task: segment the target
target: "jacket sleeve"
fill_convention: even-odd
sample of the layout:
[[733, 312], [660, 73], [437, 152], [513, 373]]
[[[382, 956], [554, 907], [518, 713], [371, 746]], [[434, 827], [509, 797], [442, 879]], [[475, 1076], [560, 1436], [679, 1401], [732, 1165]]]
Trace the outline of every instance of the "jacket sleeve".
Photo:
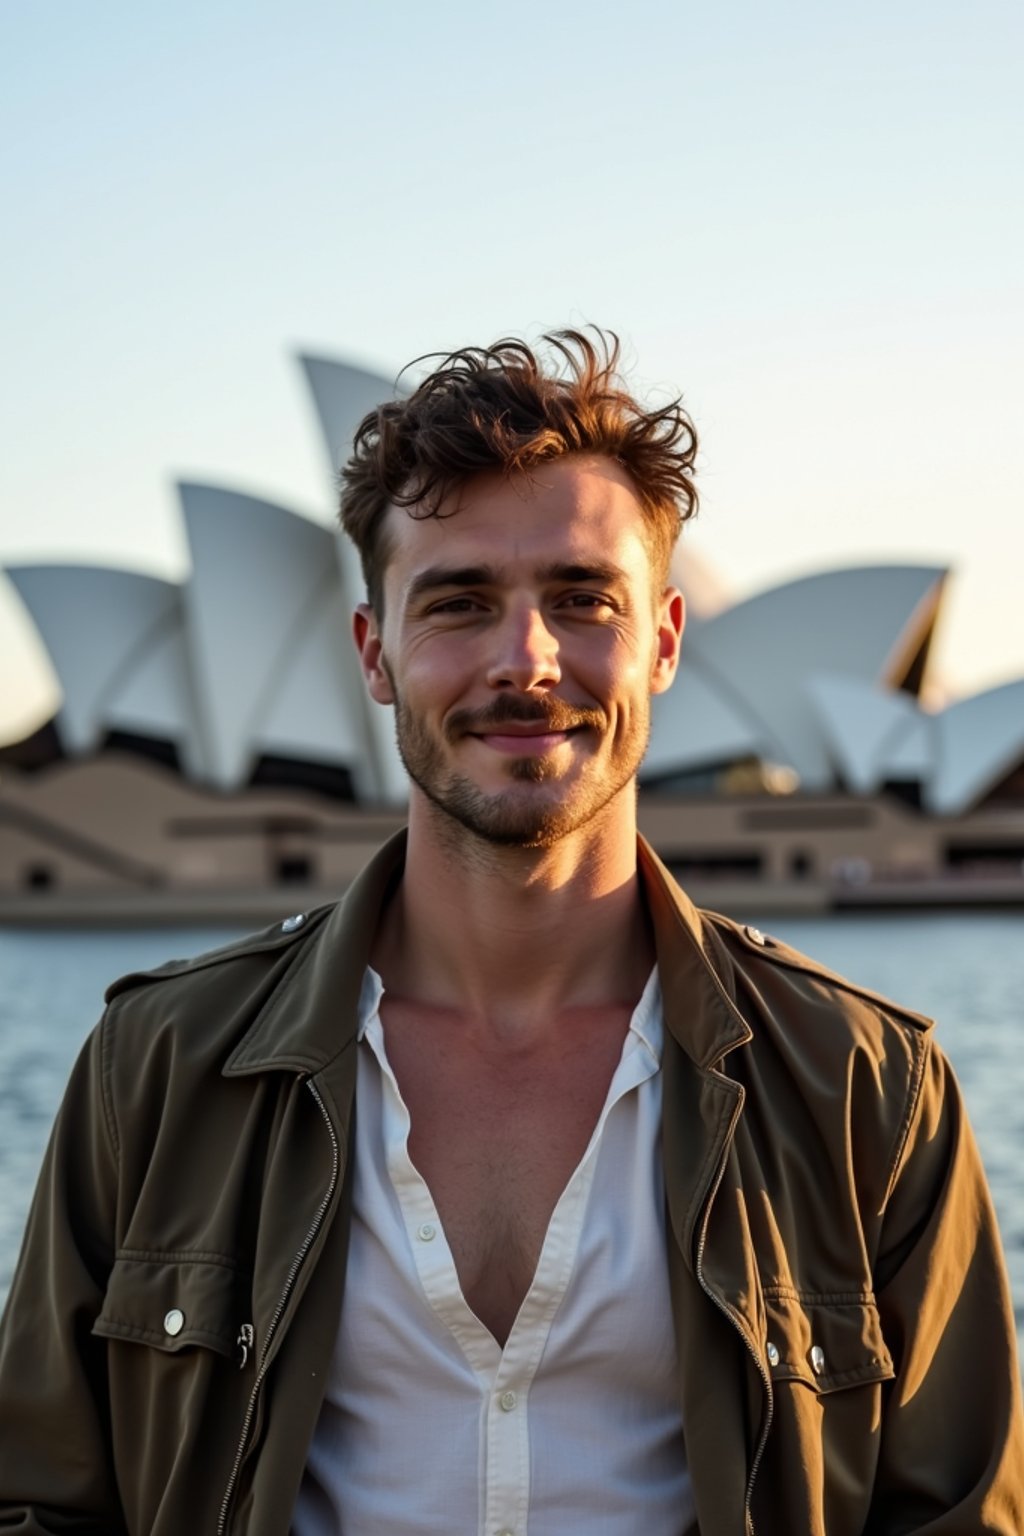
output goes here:
[[22, 1536], [59, 1532], [85, 1536], [119, 1536], [124, 1530], [111, 1458], [104, 1341], [91, 1336], [92, 1325], [99, 1312], [113, 1255], [118, 1169], [116, 1130], [105, 1090], [107, 1037], [105, 1022], [94, 1031], [75, 1064], [46, 1152], [0, 1332], [0, 1530], [15, 1530]]
[[881, 1455], [869, 1525], [871, 1532], [921, 1536], [1019, 1536], [1024, 1530], [1024, 1434], [1014, 1321], [996, 1222], [978, 1151], [955, 1078], [942, 1052], [925, 1041], [919, 1086], [912, 1097], [896, 1151], [876, 1271], [876, 1289], [883, 1328], [896, 1364], [881, 1427]]

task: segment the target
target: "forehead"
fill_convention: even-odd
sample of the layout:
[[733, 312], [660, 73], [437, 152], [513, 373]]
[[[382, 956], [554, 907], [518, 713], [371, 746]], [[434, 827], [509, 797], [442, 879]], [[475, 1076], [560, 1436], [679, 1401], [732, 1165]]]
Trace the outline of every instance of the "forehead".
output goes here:
[[628, 572], [650, 568], [648, 525], [629, 473], [608, 457], [563, 458], [512, 479], [499, 472], [487, 472], [471, 478], [442, 502], [439, 516], [418, 518], [403, 508], [389, 508], [385, 527], [388, 561], [386, 580], [404, 586], [420, 566], [441, 559], [463, 564], [468, 556], [504, 566], [518, 563], [540, 566], [562, 559], [600, 552], [606, 561], [612, 558]]

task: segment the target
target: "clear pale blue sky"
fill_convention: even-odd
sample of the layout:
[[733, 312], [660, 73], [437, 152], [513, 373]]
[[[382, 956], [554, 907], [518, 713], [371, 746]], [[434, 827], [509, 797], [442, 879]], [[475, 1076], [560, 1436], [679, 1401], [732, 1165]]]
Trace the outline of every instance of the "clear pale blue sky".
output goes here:
[[[0, 259], [4, 309], [0, 562], [41, 558], [113, 562], [180, 577], [188, 567], [171, 484], [177, 475], [239, 486], [327, 519], [331, 484], [293, 353], [299, 346], [395, 369], [420, 352], [590, 320], [615, 327], [627, 340], [639, 385], [681, 387], [703, 433], [703, 511], [691, 541], [739, 594], [826, 564], [903, 559], [950, 562], [958, 571], [937, 659], [954, 688], [968, 691], [1024, 673], [1021, 566], [1024, 562], [1024, 210], [1024, 10], [1017, 1], [873, 0], [857, 5], [528, 0], [506, 8], [456, 0], [380, 4], [183, 0], [173, 5], [37, 0], [0, 11], [0, 159], [6, 232]], [[55, 700], [44, 661], [12, 593], [0, 589], [0, 740], [40, 720]]]

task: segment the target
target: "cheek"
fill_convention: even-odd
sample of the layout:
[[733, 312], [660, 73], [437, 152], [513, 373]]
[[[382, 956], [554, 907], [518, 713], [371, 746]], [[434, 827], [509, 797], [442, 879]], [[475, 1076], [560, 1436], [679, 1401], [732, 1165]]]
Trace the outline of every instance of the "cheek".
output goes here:
[[626, 709], [633, 708], [635, 699], [649, 695], [657, 663], [656, 647], [645, 640], [643, 644], [636, 644], [631, 638], [611, 648], [604, 662], [605, 686], [610, 702]]
[[389, 664], [388, 675], [406, 700], [423, 708], [444, 710], [452, 705], [465, 702], [465, 693], [473, 674], [472, 642], [451, 635], [416, 641], [402, 650], [399, 667], [392, 669]]

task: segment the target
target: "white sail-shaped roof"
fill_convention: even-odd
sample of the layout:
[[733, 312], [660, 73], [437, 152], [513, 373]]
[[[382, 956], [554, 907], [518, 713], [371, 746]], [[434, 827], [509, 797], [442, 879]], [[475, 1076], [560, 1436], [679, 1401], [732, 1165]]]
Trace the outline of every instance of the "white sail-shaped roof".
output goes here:
[[331, 474], [336, 473], [349, 454], [356, 429], [365, 415], [384, 402], [400, 396], [394, 381], [371, 370], [320, 357], [301, 355], [299, 359], [313, 396]]
[[936, 755], [937, 717], [918, 710], [914, 717], [908, 720], [887, 739], [880, 757], [881, 781], [915, 781], [925, 785], [935, 771]]
[[329, 573], [309, 606], [304, 622], [282, 663], [280, 674], [254, 733], [254, 747], [261, 752], [317, 761], [343, 761], [354, 771], [361, 797], [373, 799], [373, 778], [362, 739], [361, 720], [364, 709], [361, 680], [356, 667], [348, 621], [335, 574]]
[[173, 583], [133, 571], [93, 566], [48, 565], [7, 567], [7, 573], [34, 620], [53, 663], [64, 695], [56, 723], [65, 750], [74, 755], [95, 751], [109, 729], [129, 730], [176, 743], [187, 771], [197, 769], [196, 721], [188, 682], [183, 634], [180, 589]]
[[[332, 359], [303, 355], [299, 358], [313, 397], [331, 478], [331, 491], [335, 495], [338, 472], [350, 454], [354, 435], [364, 416], [387, 400], [401, 397], [404, 392], [382, 374]], [[369, 702], [365, 716], [368, 751], [374, 763], [373, 798], [400, 804], [407, 796], [407, 779], [396, 748], [393, 713]], [[366, 596], [358, 554], [348, 537], [338, 536], [336, 555], [343, 602], [348, 613]]]
[[1018, 680], [956, 702], [935, 717], [936, 743], [936, 767], [923, 798], [928, 809], [937, 814], [965, 813], [1024, 758], [1024, 680]]
[[738, 604], [698, 626], [685, 642], [704, 673], [750, 719], [758, 722], [772, 758], [795, 768], [805, 789], [827, 789], [834, 779], [829, 754], [807, 683], [815, 672], [837, 672], [871, 683], [892, 683], [924, 643], [937, 611], [945, 572], [934, 567], [882, 566], [831, 571], [790, 582]]
[[650, 744], [643, 765], [643, 777], [647, 779], [720, 766], [738, 758], [767, 755], [767, 740], [756, 723], [744, 718], [701, 672], [699, 664], [691, 660], [679, 672], [673, 685], [667, 692], [652, 698], [652, 720]]
[[[224, 788], [235, 788], [249, 778], [264, 734], [280, 742], [281, 692], [287, 686], [294, 693], [290, 705], [292, 724], [304, 717], [307, 740], [318, 717], [333, 721], [339, 732], [330, 758], [350, 768], [358, 784], [373, 783], [373, 772], [358, 707], [353, 707], [355, 658], [349, 645], [331, 647], [338, 630], [330, 624], [330, 606], [339, 597], [333, 532], [280, 506], [216, 487], [188, 484], [179, 487], [194, 568], [184, 592], [189, 644], [207, 779]], [[309, 663], [310, 647], [316, 654], [316, 664]]]
[[887, 777], [887, 751], [890, 743], [896, 740], [919, 713], [917, 703], [906, 694], [842, 675], [816, 673], [807, 679], [807, 689], [832, 755], [847, 787], [856, 793], [869, 793], [881, 787]]

